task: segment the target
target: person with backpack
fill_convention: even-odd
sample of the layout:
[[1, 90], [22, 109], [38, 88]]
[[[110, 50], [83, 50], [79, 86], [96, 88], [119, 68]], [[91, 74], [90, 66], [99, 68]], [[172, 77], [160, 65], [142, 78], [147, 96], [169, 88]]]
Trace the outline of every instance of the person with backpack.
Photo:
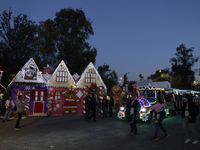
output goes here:
[[165, 117], [165, 110], [164, 110], [166, 106], [166, 103], [163, 103], [162, 99], [159, 97], [157, 97], [156, 100], [156, 104], [150, 107], [149, 110], [155, 110], [155, 111], [157, 114], [157, 122], [155, 124], [155, 134], [152, 139], [153, 140], [158, 140], [158, 127], [160, 127], [163, 131], [165, 134], [164, 138], [168, 138], [169, 136], [169, 135], [166, 131], [162, 124], [162, 122]]
[[185, 132], [186, 140], [185, 139], [184, 143], [189, 143], [191, 140], [188, 133], [188, 125], [190, 124], [191, 129], [193, 134], [194, 142], [193, 140], [192, 144], [196, 144], [198, 143], [196, 127], [195, 128], [196, 124], [196, 117], [197, 117], [199, 113], [199, 109], [194, 103], [192, 100], [192, 97], [189, 95], [185, 95], [184, 98], [184, 103], [182, 109], [183, 126], [184, 132]]
[[131, 131], [129, 135], [138, 134], [137, 129], [136, 122], [136, 118], [139, 114], [140, 108], [139, 110], [140, 106], [140, 105], [138, 101], [135, 97], [135, 94], [132, 94], [132, 98], [128, 99], [126, 104], [127, 106], [127, 111], [129, 114], [126, 113], [127, 116], [128, 114], [127, 118], [128, 116], [130, 127], [131, 127]]

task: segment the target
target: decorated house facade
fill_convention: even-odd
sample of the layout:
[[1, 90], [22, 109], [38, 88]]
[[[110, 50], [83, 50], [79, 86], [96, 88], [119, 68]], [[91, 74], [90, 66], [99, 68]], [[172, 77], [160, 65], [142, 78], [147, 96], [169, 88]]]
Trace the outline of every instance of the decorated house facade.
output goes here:
[[99, 100], [102, 101], [103, 97], [103, 93], [104, 95], [107, 91], [107, 88], [98, 72], [92, 62], [90, 62], [88, 66], [85, 69], [79, 79], [76, 83], [78, 91], [80, 100], [82, 103], [82, 114], [85, 114], [85, 102], [84, 97], [88, 95], [91, 96], [94, 94], [97, 101]]
[[79, 101], [74, 101], [78, 99], [76, 95], [76, 91], [77, 91], [75, 84], [75, 82], [66, 65], [64, 61], [62, 60], [52, 75], [48, 82], [47, 81], [49, 91], [48, 96], [48, 102], [47, 106], [51, 115], [60, 115], [67, 114], [65, 115], [73, 114], [77, 114], [77, 109]]
[[48, 102], [47, 106], [49, 110], [51, 115], [68, 115], [85, 114], [85, 99], [84, 101], [85, 96], [95, 94], [96, 99], [98, 98], [103, 99], [103, 94], [107, 89], [96, 69], [92, 63], [89, 64], [83, 72], [81, 76], [80, 77], [77, 73], [72, 76], [66, 65], [63, 60], [61, 62], [56, 69], [52, 76], [48, 82], [48, 87], [49, 91], [48, 96]]
[[48, 97], [47, 93], [48, 88], [47, 87], [46, 82], [36, 64], [34, 60], [31, 58], [22, 68], [14, 78], [8, 86], [9, 87], [12, 89], [12, 98], [14, 102], [14, 104], [20, 94], [21, 95], [22, 95], [24, 101], [26, 100], [30, 101], [29, 102], [25, 107], [27, 114], [27, 115], [40, 114], [40, 115], [45, 114], [47, 110], [46, 106]]
[[11, 82], [8, 87], [12, 88], [12, 96], [15, 104], [15, 101], [19, 95], [22, 95], [23, 100], [29, 100], [29, 104], [27, 104], [25, 108], [28, 114], [31, 115], [45, 114], [52, 115], [68, 115], [85, 114], [85, 99], [84, 101], [85, 96], [94, 94], [97, 101], [103, 99], [103, 94], [107, 92], [107, 88], [96, 69], [94, 65], [90, 63], [83, 72], [80, 77], [77, 73], [72, 76], [65, 63], [63, 60], [60, 63], [53, 73], [54, 74], [50, 74], [50, 66], [44, 67], [44, 74], [41, 74], [36, 64], [32, 58], [23, 66], [23, 67], [14, 78]]

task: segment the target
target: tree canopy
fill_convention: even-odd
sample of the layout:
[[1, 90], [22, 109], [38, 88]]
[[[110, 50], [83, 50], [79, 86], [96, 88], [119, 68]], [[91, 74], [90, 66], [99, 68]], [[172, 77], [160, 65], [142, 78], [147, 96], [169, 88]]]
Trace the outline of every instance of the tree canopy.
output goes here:
[[35, 45], [37, 40], [36, 36], [35, 36], [37, 32], [37, 28], [34, 22], [30, 20], [28, 20], [27, 15], [21, 15], [21, 14], [16, 17], [13, 17], [13, 24], [11, 24], [12, 16], [11, 18], [12, 13], [9, 9], [9, 12], [4, 11], [2, 15], [0, 15], [0, 65], [3, 67], [4, 71], [4, 75], [2, 79], [2, 83], [6, 85], [10, 82], [12, 78], [12, 74], [16, 74], [26, 62], [29, 58], [30, 56], [34, 57], [36, 49]]
[[61, 60], [64, 60], [69, 69], [72, 75], [77, 72], [80, 75], [87, 65], [91, 62], [95, 64], [97, 52], [97, 48], [92, 48], [87, 41], [91, 35], [95, 35], [94, 34], [90, 19], [87, 19], [83, 11], [80, 9], [73, 10], [71, 7], [67, 9], [62, 9], [58, 12], [56, 12], [54, 20], [48, 19], [45, 21], [40, 21], [38, 26], [34, 21], [29, 20], [26, 15], [21, 14], [16, 17], [12, 17], [12, 13], [10, 9], [8, 13], [5, 10], [1, 16], [0, 14], [0, 64], [4, 69], [4, 75], [2, 79], [2, 84], [7, 85], [12, 79], [14, 74], [16, 74], [30, 58], [33, 58], [41, 71], [48, 63], [53, 70], [59, 64]]
[[89, 19], [86, 19], [86, 17], [83, 11], [79, 9], [74, 10], [71, 8], [67, 8], [69, 9], [62, 9], [58, 12], [56, 14], [54, 21], [55, 28], [59, 30], [58, 40], [56, 44], [57, 52], [58, 52], [57, 56], [58, 60], [64, 60], [69, 69], [72, 74], [76, 73], [76, 71], [79, 75], [85, 67], [91, 62], [95, 63], [95, 59], [97, 54], [97, 52], [96, 48], [92, 48], [86, 40], [88, 40], [90, 36], [94, 34], [93, 29], [91, 25], [92, 24]]
[[167, 81], [171, 82], [171, 78], [170, 69], [168, 68], [164, 68], [166, 69], [160, 69], [155, 72], [155, 74], [152, 74], [147, 78], [150, 79], [154, 82], [163, 81]]
[[110, 94], [112, 93], [112, 88], [113, 86], [118, 84], [118, 76], [116, 72], [115, 71], [115, 70], [110, 71], [112, 70], [108, 67], [110, 66], [105, 64], [103, 66], [99, 66], [98, 68], [98, 72], [104, 82], [105, 85], [106, 83], [107, 89], [107, 93]]
[[195, 79], [195, 73], [192, 69], [192, 68], [196, 62], [198, 62], [199, 57], [194, 57], [193, 54], [194, 47], [187, 49], [184, 44], [181, 44], [180, 46], [176, 48], [176, 53], [174, 54], [175, 56], [170, 59], [170, 61], [172, 65], [171, 69], [172, 79], [172, 87], [174, 87], [182, 89], [192, 89], [192, 84]]

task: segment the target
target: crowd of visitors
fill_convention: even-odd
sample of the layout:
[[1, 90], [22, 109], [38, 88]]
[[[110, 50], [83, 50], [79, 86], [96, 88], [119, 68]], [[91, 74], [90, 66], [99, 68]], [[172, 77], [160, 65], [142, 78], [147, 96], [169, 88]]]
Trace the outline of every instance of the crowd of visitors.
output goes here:
[[[183, 130], [185, 133], [186, 140], [183, 142], [188, 143], [192, 140], [192, 139], [189, 135], [188, 130], [188, 126], [190, 126], [192, 131], [193, 139], [193, 144], [197, 144], [198, 140], [196, 128], [196, 117], [198, 116], [199, 112], [199, 108], [193, 101], [193, 100], [192, 96], [188, 95], [180, 96], [181, 95], [177, 95], [173, 97], [172, 96], [172, 103], [173, 101], [176, 107], [178, 103], [179, 104], [177, 109], [174, 110], [180, 112], [183, 119]], [[85, 116], [85, 120], [89, 122], [92, 118], [95, 123], [96, 121], [96, 116], [98, 116], [102, 118], [102, 119], [108, 117], [113, 117], [114, 100], [112, 96], [104, 95], [102, 100], [98, 99], [96, 99], [95, 94], [92, 94], [91, 97], [89, 95], [84, 98], [85, 100], [85, 109], [86, 111]], [[139, 115], [140, 109], [140, 105], [137, 99], [135, 94], [132, 93], [125, 96], [122, 103], [126, 108], [126, 117], [129, 123], [130, 127], [130, 131], [129, 135], [138, 134], [137, 125], [137, 119]], [[165, 112], [166, 104], [164, 100], [157, 96], [156, 100], [156, 104], [155, 104], [148, 108], [148, 109], [152, 111], [155, 127], [155, 131], [152, 139], [154, 140], [158, 140], [158, 135], [159, 127], [161, 128], [164, 133], [164, 138], [168, 138], [169, 134], [168, 133], [164, 127], [162, 122], [165, 117]], [[12, 97], [10, 95], [8, 99], [5, 103], [6, 110], [3, 121], [1, 122], [9, 121], [10, 113], [14, 106], [16, 106], [16, 111], [18, 114], [18, 118], [16, 123], [15, 130], [20, 130], [20, 128], [19, 124], [21, 120], [24, 109], [24, 107], [28, 102], [29, 101], [22, 102], [22, 96], [18, 96], [18, 97], [14, 105], [12, 101]]]

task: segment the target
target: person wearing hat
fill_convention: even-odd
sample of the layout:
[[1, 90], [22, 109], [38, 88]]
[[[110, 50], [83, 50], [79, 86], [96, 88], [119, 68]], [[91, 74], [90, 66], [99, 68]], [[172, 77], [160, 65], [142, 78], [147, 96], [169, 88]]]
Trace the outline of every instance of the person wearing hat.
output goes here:
[[126, 113], [128, 121], [129, 119], [130, 128], [131, 126], [131, 131], [129, 135], [138, 134], [137, 130], [136, 121], [136, 116], [139, 115], [139, 111], [140, 105], [137, 99], [136, 98], [135, 94], [132, 94], [131, 98], [128, 99], [126, 103], [127, 109], [127, 113]]

